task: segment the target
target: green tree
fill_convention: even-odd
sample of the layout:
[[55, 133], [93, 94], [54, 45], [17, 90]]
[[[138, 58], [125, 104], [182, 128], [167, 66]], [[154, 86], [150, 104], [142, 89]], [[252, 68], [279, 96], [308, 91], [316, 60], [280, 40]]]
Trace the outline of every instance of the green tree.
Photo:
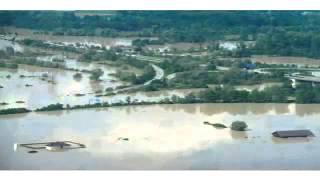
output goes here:
[[101, 79], [99, 78], [104, 74], [103, 70], [100, 69], [96, 69], [92, 71], [91, 74], [90, 79], [93, 80], [97, 81]]
[[244, 121], [234, 121], [233, 123], [232, 121], [231, 128], [232, 130], [239, 131], [245, 131], [248, 126], [247, 125]]

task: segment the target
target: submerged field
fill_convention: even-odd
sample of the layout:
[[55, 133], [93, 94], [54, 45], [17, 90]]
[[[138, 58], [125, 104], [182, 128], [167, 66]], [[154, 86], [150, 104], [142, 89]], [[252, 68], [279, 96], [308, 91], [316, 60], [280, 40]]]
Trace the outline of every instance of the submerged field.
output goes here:
[[[320, 132], [318, 105], [270, 104], [192, 104], [190, 105], [161, 105], [126, 107], [105, 108], [85, 110], [51, 112], [1, 116], [0, 125], [0, 137], [2, 138], [0, 158], [0, 169], [77, 169], [81, 170], [88, 169], [138, 169], [142, 170], [149, 169], [165, 169], [169, 170], [176, 169], [249, 169], [253, 170], [266, 169], [280, 170], [289, 169], [320, 169], [318, 162], [319, 156], [318, 150], [320, 143], [318, 136]], [[13, 152], [13, 143], [24, 143], [50, 141], [69, 140], [85, 144], [87, 148], [71, 150], [63, 152], [50, 152], [42, 150], [35, 154], [28, 154], [26, 149], [20, 148]], [[317, 137], [311, 138], [304, 138], [282, 139], [272, 137], [271, 133], [277, 130], [287, 130], [290, 129], [311, 129]], [[244, 120], [248, 125], [250, 130], [243, 132], [238, 132], [228, 129], [219, 129], [203, 124], [204, 121], [215, 123], [222, 123], [228, 126], [235, 120]], [[120, 138], [128, 138], [128, 142], [120, 139]]]
[[[272, 32], [265, 33], [263, 28], [256, 32], [242, 31], [248, 26], [247, 22], [234, 30], [219, 25], [222, 16], [215, 21], [210, 14], [204, 13], [200, 19], [210, 17], [208, 23], [188, 28], [178, 28], [175, 23], [168, 23], [165, 12], [161, 21], [169, 27], [164, 28], [156, 24], [149, 27], [148, 23], [140, 23], [141, 18], [156, 20], [155, 16], [147, 16], [143, 13], [103, 12], [76, 12], [74, 16], [67, 16], [75, 21], [71, 27], [83, 26], [82, 20], [91, 25], [88, 29], [67, 28], [47, 29], [40, 25], [32, 30], [7, 25], [0, 28], [0, 110], [0, 150], [0, 169], [7, 170], [43, 169], [52, 170], [213, 170], [320, 170], [319, 159], [320, 109], [320, 62], [315, 45], [320, 38], [313, 40], [312, 52], [309, 47], [299, 47], [297, 52], [282, 48], [281, 44], [287, 45], [286, 41], [296, 38], [282, 38], [283, 43], [274, 39], [284, 37], [285, 31], [275, 30], [276, 38], [272, 38]], [[72, 141], [84, 144], [86, 148], [68, 150], [55, 152], [40, 149], [33, 153], [22, 147], [14, 148], [16, 144], [43, 142], [49, 141]], [[308, 129], [314, 133], [316, 137], [282, 139], [271, 136], [274, 131]], [[247, 131], [232, 131], [229, 126], [235, 121], [243, 121], [249, 125]], [[138, 19], [139, 25], [148, 27], [132, 31], [125, 29], [135, 24], [126, 21], [126, 16], [131, 14], [133, 23]], [[113, 22], [114, 27], [106, 23], [104, 28], [95, 28], [91, 17], [102, 22]], [[288, 33], [288, 36], [312, 40], [312, 34], [302, 34]], [[179, 18], [183, 25], [191, 23], [183, 20], [190, 20], [185, 11]], [[218, 123], [228, 127], [220, 129], [209, 125]], [[311, 82], [299, 81], [293, 77], [316, 80]], [[24, 27], [23, 13], [16, 17]], [[205, 31], [197, 32], [202, 25], [206, 26]], [[237, 18], [231, 14], [227, 15], [231, 21]], [[265, 19], [264, 13], [257, 13], [258, 17]], [[63, 22], [62, 16], [57, 16], [57, 22]], [[277, 44], [281, 52], [274, 54]], [[111, 20], [117, 16], [121, 21]], [[58, 12], [65, 15], [72, 12]], [[16, 112], [9, 108], [19, 108]], [[173, 13], [167, 17], [176, 17]], [[296, 50], [293, 45], [287, 47]], [[27, 18], [33, 16], [27, 13]], [[29, 111], [20, 111], [24, 108]]]

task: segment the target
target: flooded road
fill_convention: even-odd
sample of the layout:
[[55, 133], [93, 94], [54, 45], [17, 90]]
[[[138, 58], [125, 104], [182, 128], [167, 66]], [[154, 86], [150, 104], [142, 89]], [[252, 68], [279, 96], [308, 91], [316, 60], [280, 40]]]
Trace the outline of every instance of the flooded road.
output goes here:
[[[319, 151], [320, 141], [318, 137], [320, 133], [320, 119], [319, 105], [269, 104], [243, 104], [201, 104], [179, 105], [161, 105], [121, 107], [39, 113], [0, 116], [0, 134], [1, 140], [0, 169], [113, 169], [170, 169], [272, 169], [276, 170], [283, 169], [320, 169], [319, 161], [320, 157]], [[52, 152], [41, 150], [35, 154], [28, 154], [26, 149], [20, 148], [14, 153], [13, 148], [13, 143], [22, 143], [51, 141], [68, 140], [84, 143], [88, 148], [71, 150], [63, 152]], [[278, 130], [289, 130], [291, 129], [311, 129], [317, 137], [311, 138], [303, 138], [283, 139], [273, 138], [271, 132]], [[203, 124], [204, 120], [213, 123], [223, 123], [228, 126], [235, 120], [241, 120], [247, 123], [251, 130], [244, 132], [236, 132], [229, 129], [219, 129]], [[118, 138], [128, 138], [127, 142]]]

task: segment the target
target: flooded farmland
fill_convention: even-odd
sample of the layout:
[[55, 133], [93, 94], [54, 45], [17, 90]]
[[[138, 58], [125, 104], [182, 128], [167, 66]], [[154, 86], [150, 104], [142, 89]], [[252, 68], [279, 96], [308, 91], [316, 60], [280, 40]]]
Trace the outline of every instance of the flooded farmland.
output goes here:
[[[93, 96], [95, 91], [104, 91], [105, 88], [111, 87], [115, 87], [122, 84], [116, 81], [110, 76], [108, 76], [108, 70], [102, 78], [102, 81], [97, 82], [89, 80], [89, 74], [83, 73], [83, 77], [80, 81], [73, 78], [75, 72], [49, 68], [43, 68], [25, 65], [19, 65], [22, 67], [17, 70], [1, 69], [0, 74], [0, 83], [2, 87], [0, 95], [0, 102], [10, 103], [5, 106], [1, 106], [0, 108], [17, 107], [25, 107], [36, 108], [50, 104], [60, 102], [73, 104], [79, 102], [81, 98], [74, 97], [77, 94], [93, 93]], [[41, 78], [43, 73], [47, 73], [49, 77], [47, 79], [53, 82], [53, 84]], [[16, 104], [15, 101], [23, 101], [26, 103]], [[87, 99], [83, 102], [88, 103]], [[9, 74], [10, 78], [6, 78]], [[26, 77], [21, 77], [22, 75]]]
[[294, 57], [276, 56], [252, 56], [251, 59], [253, 62], [257, 62], [269, 64], [294, 64], [298, 66], [302, 66], [319, 67], [320, 65], [320, 61], [319, 59], [315, 59], [302, 57]]
[[[82, 73], [83, 77], [80, 79], [75, 79], [73, 76], [76, 72], [57, 69], [47, 68], [25, 65], [20, 65], [19, 69], [15, 70], [3, 68], [0, 68], [0, 84], [3, 88], [0, 89], [0, 102], [8, 104], [6, 105], [0, 105], [0, 109], [22, 107], [34, 109], [49, 105], [50, 104], [59, 103], [72, 105], [80, 105], [97, 102], [95, 101], [114, 103], [121, 101], [125, 101], [128, 96], [130, 96], [132, 100], [143, 101], [157, 101], [173, 96], [171, 95], [183, 96], [191, 92], [197, 92], [204, 89], [194, 89], [168, 90], [152, 92], [139, 92], [127, 94], [128, 93], [119, 94], [111, 96], [106, 96], [98, 97], [95, 95], [103, 94], [106, 88], [115, 88], [122, 85], [125, 85], [126, 83], [119, 81], [109, 74], [116, 72], [114, 68], [104, 65], [100, 65], [92, 63], [88, 64], [82, 62], [78, 62], [74, 60], [67, 60], [67, 67], [76, 67], [79, 69], [88, 69], [103, 68], [104, 74], [101, 79], [103, 81], [90, 81], [88, 73]], [[45, 80], [42, 79], [42, 73], [48, 74], [48, 78]], [[53, 83], [47, 82], [49, 80], [55, 82]], [[77, 96], [77, 94], [81, 94], [84, 96]], [[10, 78], [6, 78], [9, 74]], [[24, 103], [16, 103], [21, 101]], [[21, 77], [22, 75], [26, 77]]]
[[[320, 105], [270, 104], [200, 104], [178, 105], [160, 105], [125, 107], [120, 107], [41, 113], [35, 113], [0, 116], [0, 136], [2, 140], [0, 158], [0, 169], [77, 169], [81, 170], [90, 169], [205, 169], [272, 169], [276, 170], [283, 169], [320, 169], [318, 162], [320, 156], [318, 152], [320, 141], [318, 137], [320, 132], [319, 111]], [[26, 149], [19, 148], [14, 152], [13, 143], [23, 143], [65, 140], [76, 141], [86, 144], [87, 148], [71, 150], [63, 152], [51, 152], [44, 150], [34, 154], [28, 154]], [[281, 139], [272, 137], [271, 133], [277, 130], [289, 130], [292, 129], [311, 129], [317, 137], [311, 138], [303, 138]], [[229, 129], [219, 129], [203, 124], [204, 121], [215, 123], [222, 123], [228, 126], [235, 120], [245, 121], [249, 127], [249, 131], [241, 132], [236, 132]], [[128, 138], [126, 142], [121, 138]]]
[[[109, 37], [95, 36], [70, 36], [67, 29], [61, 33], [59, 28], [53, 31], [33, 30], [5, 26], [0, 28], [0, 56], [0, 112], [0, 170], [240, 170], [320, 170], [319, 159], [320, 137], [320, 99], [318, 86], [320, 74], [320, 60], [300, 57], [272, 56], [258, 56], [245, 51], [255, 45], [256, 40], [242, 41], [236, 39], [252, 39], [243, 37], [230, 37], [219, 41], [227, 34], [202, 40], [201, 35], [221, 34], [217, 31], [196, 29], [197, 35], [194, 37], [168, 27], [165, 34], [154, 34], [162, 29], [157, 25], [137, 32], [119, 32]], [[278, 138], [273, 136], [272, 132], [286, 130], [310, 130], [316, 137], [296, 138]], [[311, 84], [296, 82], [297, 77], [314, 75]], [[74, 149], [62, 147], [61, 142], [77, 142], [83, 146]], [[23, 144], [45, 142], [45, 147], [34, 149], [27, 149]], [[238, 131], [231, 130], [231, 124], [236, 121], [249, 126]], [[262, 66], [242, 60], [248, 59], [256, 62], [280, 65]], [[101, 28], [96, 28], [90, 33], [84, 31], [86, 35], [100, 34]], [[57, 150], [47, 148], [50, 142], [56, 143]], [[120, 29], [132, 26], [129, 22]], [[198, 27], [210, 24], [209, 20]], [[287, 64], [294, 64], [298, 66], [281, 66]], [[226, 63], [219, 60], [231, 60]], [[303, 82], [310, 79], [299, 79]], [[191, 30], [196, 26], [188, 26]]]
[[[35, 31], [27, 29], [11, 27], [3, 27], [3, 31], [14, 33], [18, 33], [18, 39], [32, 39], [39, 40], [51, 43], [56, 43], [66, 45], [74, 45], [78, 43], [78, 44], [90, 46], [110, 47], [117, 46], [131, 46], [133, 40], [138, 39], [138, 38], [138, 37], [131, 37], [125, 38], [127, 37], [119, 38], [100, 37], [92, 36], [58, 36], [47, 34], [43, 34], [35, 33]], [[140, 38], [143, 39], [158, 39], [156, 38], [151, 38], [139, 37]]]

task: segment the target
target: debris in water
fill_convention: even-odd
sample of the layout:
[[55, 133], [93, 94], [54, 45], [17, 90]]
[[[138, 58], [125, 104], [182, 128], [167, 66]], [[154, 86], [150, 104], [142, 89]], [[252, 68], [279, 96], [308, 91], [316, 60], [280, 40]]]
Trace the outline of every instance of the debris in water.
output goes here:
[[8, 105], [8, 103], [4, 102], [0, 102], [0, 105]]
[[[22, 147], [30, 149], [34, 149], [38, 150], [43, 149], [50, 151], [64, 151], [74, 149], [84, 148], [87, 147], [83, 144], [78, 143], [70, 141], [56, 141], [54, 142], [45, 142], [37, 143], [19, 144], [14, 144], [14, 150], [17, 150], [18, 147]], [[32, 152], [30, 153], [34, 153], [36, 152]]]
[[48, 143], [45, 147], [47, 150], [52, 151], [60, 150], [64, 149], [68, 147], [68, 148], [72, 145], [64, 142], [50, 142], [52, 143]]
[[129, 141], [129, 138], [127, 138], [119, 137], [118, 140]]
[[80, 97], [81, 96], [85, 96], [85, 94], [78, 93], [76, 94], [75, 95], [75, 96]]
[[38, 151], [32, 150], [30, 151], [27, 152], [29, 153], [38, 153]]
[[212, 123], [205, 121], [204, 124], [206, 125], [210, 125], [218, 129], [221, 129], [226, 128], [228, 127], [223, 124], [219, 123]]

